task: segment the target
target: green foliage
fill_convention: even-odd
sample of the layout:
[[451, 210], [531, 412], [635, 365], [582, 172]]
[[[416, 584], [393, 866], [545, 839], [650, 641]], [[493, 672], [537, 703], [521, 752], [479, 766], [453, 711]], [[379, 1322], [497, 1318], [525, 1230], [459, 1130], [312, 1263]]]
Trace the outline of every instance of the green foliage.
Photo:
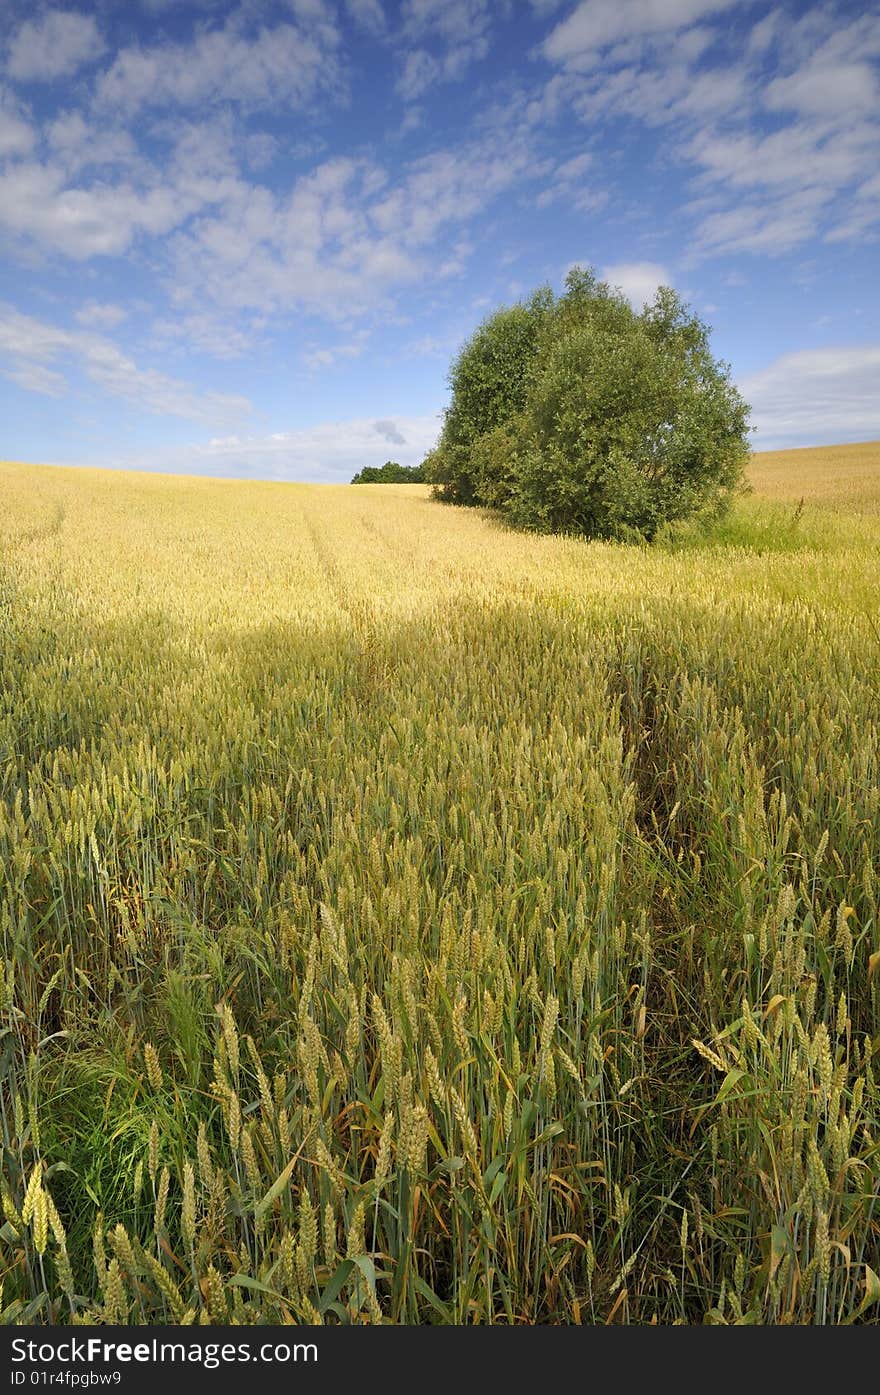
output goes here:
[[404, 466], [394, 461], [388, 460], [380, 467], [363, 467], [351, 480], [351, 484], [386, 483], [421, 483], [428, 482], [430, 477], [425, 470], [424, 463], [416, 466]]
[[718, 516], [740, 483], [746, 455], [747, 409], [725, 366], [710, 355], [707, 327], [665, 286], [641, 315], [590, 271], [574, 268], [558, 301], [545, 289], [524, 304], [500, 311], [483, 324], [461, 351], [451, 370], [452, 399], [437, 452], [438, 495], [448, 501], [498, 507], [516, 525], [543, 532], [579, 533], [591, 537], [654, 537], [659, 527], [685, 518]]
[[554, 303], [551, 290], [545, 287], [534, 293], [527, 302], [500, 310], [484, 322], [465, 345], [451, 366], [449, 377], [452, 396], [439, 446], [435, 453], [435, 480], [438, 494], [447, 501], [467, 504], [488, 502], [481, 489], [480, 471], [486, 462], [481, 458], [473, 459], [474, 446], [488, 433], [507, 425], [524, 407], [529, 380]]

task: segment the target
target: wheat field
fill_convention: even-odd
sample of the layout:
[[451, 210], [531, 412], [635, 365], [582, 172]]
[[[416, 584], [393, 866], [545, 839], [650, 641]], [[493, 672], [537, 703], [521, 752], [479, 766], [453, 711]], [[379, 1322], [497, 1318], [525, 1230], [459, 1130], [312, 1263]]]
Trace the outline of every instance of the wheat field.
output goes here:
[[842, 455], [753, 460], [755, 491], [709, 534], [681, 531], [643, 548], [517, 534], [414, 486], [339, 487], [237, 482], [7, 464], [0, 467], [0, 1124], [2, 1135], [1, 1319], [13, 1323], [862, 1323], [880, 1314], [880, 1092], [876, 1077], [880, 980], [880, 632], [877, 613], [880, 465]]
[[880, 513], [880, 440], [863, 443], [758, 453], [753, 455], [748, 473], [749, 481], [762, 497], [778, 500], [790, 500], [793, 496], [843, 512]]

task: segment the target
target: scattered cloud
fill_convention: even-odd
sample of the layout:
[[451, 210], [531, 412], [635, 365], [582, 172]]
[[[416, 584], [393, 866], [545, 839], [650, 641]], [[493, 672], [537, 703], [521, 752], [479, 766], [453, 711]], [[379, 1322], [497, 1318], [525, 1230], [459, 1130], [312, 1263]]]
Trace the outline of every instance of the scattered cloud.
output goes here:
[[9, 93], [0, 88], [0, 158], [27, 155], [36, 142], [36, 135], [22, 105]]
[[805, 15], [803, 20], [810, 20], [797, 43], [797, 28], [791, 58], [783, 57], [781, 67], [790, 64], [790, 71], [775, 77], [764, 87], [763, 104], [771, 111], [792, 111], [801, 116], [851, 123], [855, 117], [876, 117], [880, 95], [877, 77], [870, 64], [880, 55], [880, 29], [875, 16], [867, 14], [847, 24], [833, 21], [824, 34], [815, 30], [815, 15]]
[[266, 324], [265, 317], [239, 315], [234, 319], [220, 314], [204, 311], [155, 318], [152, 327], [154, 344], [159, 349], [185, 355], [195, 352], [202, 353], [219, 360], [231, 360], [243, 358], [257, 346]]
[[363, 354], [370, 336], [370, 330], [363, 330], [358, 333], [352, 341], [308, 351], [302, 356], [307, 367], [313, 370], [332, 367], [339, 362], [358, 358]]
[[672, 284], [672, 278], [666, 268], [656, 263], [648, 262], [610, 264], [603, 269], [602, 276], [609, 284], [623, 292], [635, 310], [640, 311], [653, 299], [659, 286]]
[[[770, 0], [531, 0], [528, 6], [480, 0], [250, 0], [142, 0], [131, 6], [8, 1], [0, 53], [0, 237], [5, 261], [22, 268], [21, 311], [2, 307], [0, 343], [8, 379], [51, 397], [88, 386], [152, 411], [229, 427], [249, 406], [244, 396], [213, 392], [206, 357], [237, 361], [236, 374], [263, 409], [291, 389], [284, 361], [315, 402], [328, 400], [370, 344], [405, 377], [438, 368], [417, 360], [451, 353], [469, 328], [459, 318], [526, 291], [583, 247], [586, 226], [602, 274], [640, 306], [677, 269], [701, 263], [700, 299], [719, 303], [735, 359], [744, 316], [730, 313], [747, 264], [750, 301], [768, 296], [767, 353], [828, 338], [820, 313], [833, 303], [836, 325], [876, 314], [875, 295], [857, 289], [880, 228], [880, 28], [874, 14], [850, 3], [773, 6]], [[792, 353], [753, 378], [768, 430], [790, 410], [819, 428], [796, 384], [827, 381], [815, 362]], [[294, 460], [333, 461], [320, 435], [227, 438], [211, 447], [223, 468], [248, 449], [284, 470]], [[382, 449], [381, 426], [410, 435], [389, 415], [349, 426], [357, 448]], [[824, 348], [843, 357], [860, 384], [871, 365]], [[45, 304], [60, 304], [55, 325], [44, 323]], [[370, 461], [364, 456], [339, 466], [344, 474]], [[509, 269], [506, 252], [514, 243], [523, 253]], [[462, 82], [454, 103], [444, 86]], [[180, 378], [166, 370], [186, 359]]]
[[489, 0], [405, 0], [402, 9], [402, 27], [405, 38], [421, 40], [432, 38], [452, 46], [466, 45], [483, 57], [487, 49], [491, 17]]
[[[428, 334], [420, 337], [406, 344], [406, 354], [421, 357], [432, 357], [440, 354], [449, 355], [455, 345], [455, 340], [447, 337], [441, 338]], [[488, 304], [490, 300], [486, 298], [481, 300], [480, 306]]]
[[872, 164], [877, 131], [866, 124], [854, 124], [842, 135], [827, 124], [819, 125], [808, 122], [795, 122], [772, 134], [761, 135], [756, 132], [722, 134], [710, 132], [696, 136], [684, 151], [702, 171], [701, 184], [718, 183], [726, 187], [776, 190], [822, 188], [833, 191], [859, 179]]
[[723, 43], [723, 29], [740, 5], [726, 0], [588, 0], [550, 31], [541, 52], [558, 69], [529, 107], [529, 118], [540, 127], [573, 110], [591, 130], [591, 138], [614, 117], [652, 127], [670, 126], [661, 161], [691, 172], [695, 198], [683, 207], [695, 219], [696, 251], [702, 256], [737, 251], [778, 255], [815, 237], [851, 242], [874, 232], [880, 222], [880, 200], [861, 200], [850, 210], [855, 186], [880, 167], [880, 85], [875, 63], [880, 54], [880, 28], [873, 17], [861, 16], [846, 24], [832, 7], [804, 9], [797, 18], [776, 9], [762, 16], [736, 50]]
[[68, 389], [65, 377], [53, 365], [67, 360], [83, 371], [94, 384], [148, 412], [212, 424], [234, 423], [251, 410], [249, 400], [238, 395], [199, 391], [189, 384], [152, 369], [140, 368], [110, 340], [96, 333], [70, 330], [43, 322], [17, 311], [13, 306], [0, 304], [0, 355], [5, 361], [4, 372], [20, 385], [56, 397]]
[[422, 97], [427, 89], [439, 78], [441, 70], [440, 65], [426, 50], [416, 49], [406, 54], [402, 71], [396, 85], [399, 94], [406, 102], [413, 102]]
[[876, 112], [879, 99], [877, 79], [867, 63], [849, 63], [825, 64], [815, 61], [805, 65], [794, 73], [770, 82], [764, 92], [764, 101], [769, 110], [794, 111], [802, 115], [817, 116], [825, 119], [832, 115], [844, 114], [848, 117], [859, 110], [869, 113]]
[[45, 131], [45, 140], [51, 162], [64, 171], [65, 178], [75, 178], [87, 169], [113, 172], [118, 176], [121, 170], [136, 170], [144, 167], [146, 163], [140, 154], [133, 136], [125, 130], [86, 118], [80, 111], [68, 110], [61, 113], [50, 122]]
[[563, 200], [568, 206], [584, 213], [592, 212], [602, 207], [608, 200], [607, 191], [595, 189], [584, 177], [594, 164], [594, 157], [588, 152], [584, 152], [560, 163], [550, 173], [547, 184], [538, 194], [535, 200], [536, 207], [543, 208]]
[[302, 109], [322, 97], [342, 95], [341, 71], [335, 53], [337, 31], [327, 24], [310, 31], [289, 23], [260, 29], [254, 37], [247, 37], [232, 23], [199, 33], [192, 42], [127, 47], [119, 52], [109, 69], [101, 75], [96, 87], [96, 104], [99, 111], [116, 113], [129, 118], [144, 107], [202, 108], [209, 103], [238, 103], [250, 110], [280, 107]]
[[372, 35], [378, 35], [383, 33], [386, 27], [386, 20], [384, 11], [380, 0], [345, 0], [346, 9], [356, 24]]
[[391, 292], [426, 275], [445, 277], [460, 274], [472, 247], [467, 239], [458, 236], [441, 262], [431, 255], [438, 242], [486, 210], [498, 195], [543, 171], [528, 139], [513, 128], [501, 142], [492, 134], [454, 150], [440, 150], [403, 165], [395, 177], [371, 160], [337, 156], [296, 179], [286, 196], [240, 182], [230, 185], [217, 211], [207, 212], [168, 243], [180, 303], [207, 300], [228, 310], [261, 309], [268, 313], [299, 307], [341, 320], [380, 304]]
[[338, 483], [347, 483], [353, 474], [365, 466], [380, 466], [388, 456], [388, 443], [395, 444], [395, 457], [402, 465], [417, 465], [437, 441], [441, 425], [440, 410], [436, 414], [421, 416], [397, 415], [381, 423], [401, 439], [393, 440], [376, 430], [375, 418], [329, 421], [305, 429], [279, 432], [261, 436], [230, 435], [180, 449], [154, 451], [147, 454], [115, 459], [119, 467], [227, 477]]
[[6, 378], [28, 391], [51, 397], [62, 397], [67, 391], [67, 382], [62, 375], [48, 368], [43, 364], [25, 360], [17, 361], [13, 359], [10, 363], [0, 369]]
[[[254, 313], [276, 315], [300, 308], [340, 320], [363, 312], [426, 274], [441, 279], [462, 275], [476, 244], [464, 231], [501, 193], [544, 176], [550, 166], [539, 158], [530, 131], [515, 119], [487, 125], [482, 135], [457, 148], [435, 150], [391, 169], [363, 156], [327, 158], [283, 185], [257, 182], [242, 166], [238, 127], [228, 109], [211, 121], [162, 116], [151, 127], [156, 146], [147, 159], [127, 131], [99, 126], [79, 112], [67, 110], [49, 123], [42, 159], [29, 152], [0, 168], [0, 226], [23, 250], [33, 246], [77, 261], [128, 256], [139, 246], [150, 246], [152, 263], [170, 289], [175, 314], [186, 319], [184, 335], [221, 356], [230, 357], [247, 346], [239, 323], [224, 334], [217, 321]], [[575, 182], [586, 161], [580, 155], [559, 168], [559, 188], [573, 200], [584, 196]], [[312, 366], [320, 366], [343, 353], [320, 347]], [[166, 333], [170, 316], [158, 316]], [[442, 241], [445, 255], [434, 255]]]
[[585, 123], [605, 122], [614, 116], [653, 127], [676, 123], [699, 130], [727, 115], [737, 116], [747, 98], [748, 85], [746, 72], [740, 65], [711, 67], [697, 71], [693, 61], [686, 59], [680, 45], [663, 52], [659, 62], [629, 63], [622, 67], [603, 67], [589, 77], [575, 81], [569, 92], [571, 106]]
[[123, 307], [110, 303], [101, 303], [94, 301], [87, 301], [76, 313], [77, 322], [89, 328], [106, 329], [111, 329], [119, 324], [126, 318], [127, 312]]
[[769, 449], [791, 445], [880, 438], [880, 345], [810, 349], [784, 355], [765, 368], [744, 378], [739, 385], [747, 401], [752, 404], [752, 425], [755, 429], [754, 448]]
[[799, 191], [782, 200], [740, 202], [735, 206], [712, 213], [701, 219], [694, 251], [715, 255], [734, 252], [747, 252], [779, 257], [807, 241], [814, 235], [833, 196], [828, 190], [820, 188]]
[[77, 260], [124, 255], [139, 237], [161, 239], [199, 213], [229, 201], [245, 201], [250, 194], [258, 203], [261, 191], [242, 177], [235, 148], [233, 123], [228, 113], [211, 122], [159, 121], [154, 128], [154, 137], [165, 142], [165, 150], [151, 159], [141, 152], [130, 133], [87, 120], [80, 112], [67, 111], [48, 124], [44, 158], [21, 159], [0, 168], [0, 227], [21, 240]]
[[740, 0], [661, 0], [586, 0], [582, 0], [573, 13], [554, 28], [543, 44], [543, 52], [548, 59], [580, 69], [593, 68], [599, 61], [602, 51], [619, 42], [676, 32], [710, 16], [733, 7]]
[[193, 210], [193, 200], [167, 183], [138, 188], [128, 181], [115, 184], [100, 181], [89, 187], [69, 184], [61, 167], [52, 163], [27, 162], [8, 166], [0, 175], [0, 226], [24, 239], [58, 251], [75, 260], [126, 253], [136, 235], [141, 232], [156, 236], [166, 234]]
[[397, 83], [398, 93], [407, 101], [417, 100], [436, 82], [460, 81], [472, 65], [486, 58], [490, 49], [491, 8], [488, 0], [405, 0], [401, 13], [403, 41], [408, 47], [404, 50], [403, 69]]
[[11, 79], [26, 82], [49, 82], [71, 74], [102, 56], [106, 47], [94, 17], [77, 12], [50, 9], [38, 19], [25, 21], [13, 35], [9, 43], [6, 70]]
[[390, 420], [377, 420], [374, 424], [374, 430], [384, 439], [394, 445], [406, 445], [406, 438], [395, 422]]
[[763, 54], [774, 44], [783, 26], [783, 16], [780, 10], [774, 9], [753, 25], [750, 31], [747, 43], [747, 47], [750, 54]]

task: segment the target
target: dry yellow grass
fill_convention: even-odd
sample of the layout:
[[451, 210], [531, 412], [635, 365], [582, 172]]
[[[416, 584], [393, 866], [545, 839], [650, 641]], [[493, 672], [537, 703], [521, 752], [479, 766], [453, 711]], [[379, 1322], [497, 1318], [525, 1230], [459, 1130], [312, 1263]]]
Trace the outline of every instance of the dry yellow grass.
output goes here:
[[518, 534], [411, 486], [346, 487], [244, 482], [5, 464], [0, 480], [0, 1322], [839, 1322], [870, 1320], [877, 1309], [880, 949], [880, 638], [874, 620], [880, 521], [744, 498], [719, 531], [638, 547]]
[[755, 453], [746, 474], [757, 495], [775, 501], [796, 501], [802, 498], [812, 504], [827, 506], [842, 511], [874, 514], [880, 512], [880, 441]]

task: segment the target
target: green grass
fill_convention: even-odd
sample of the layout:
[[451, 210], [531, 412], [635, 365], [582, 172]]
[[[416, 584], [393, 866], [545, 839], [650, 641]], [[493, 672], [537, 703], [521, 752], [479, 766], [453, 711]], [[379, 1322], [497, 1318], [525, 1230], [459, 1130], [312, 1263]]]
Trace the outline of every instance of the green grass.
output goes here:
[[713, 546], [744, 549], [759, 553], [848, 552], [857, 544], [876, 549], [879, 545], [876, 524], [859, 516], [830, 512], [824, 505], [806, 504], [803, 500], [785, 503], [747, 496], [736, 501], [728, 512], [721, 517], [707, 522], [691, 522], [667, 526], [656, 540], [660, 547], [675, 552], [691, 551]]

